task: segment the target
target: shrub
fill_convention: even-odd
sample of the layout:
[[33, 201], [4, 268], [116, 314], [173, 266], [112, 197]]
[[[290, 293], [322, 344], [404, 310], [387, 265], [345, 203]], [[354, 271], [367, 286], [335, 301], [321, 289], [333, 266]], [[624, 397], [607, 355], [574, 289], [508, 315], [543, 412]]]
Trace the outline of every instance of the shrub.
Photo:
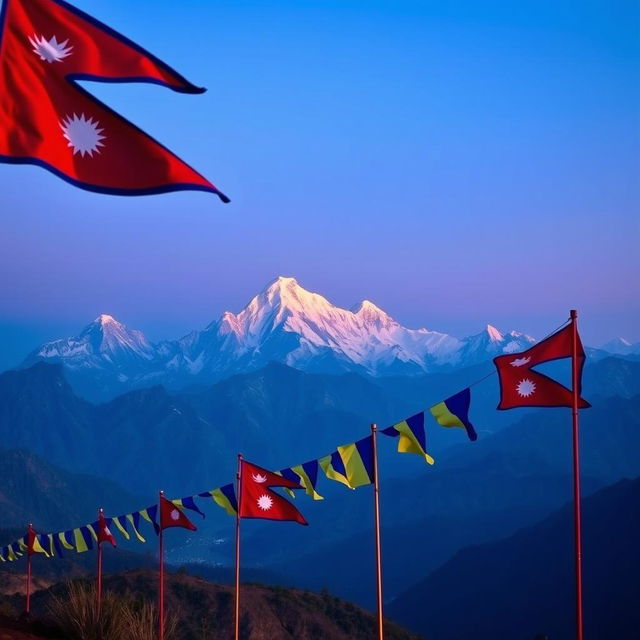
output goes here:
[[[108, 592], [103, 593], [100, 615], [98, 615], [95, 586], [79, 581], [67, 583], [65, 593], [61, 596], [52, 594], [49, 609], [52, 620], [63, 633], [66, 640], [157, 640], [158, 618], [157, 608], [154, 604], [136, 601]], [[176, 640], [177, 619], [165, 616], [165, 640]]]
[[103, 593], [100, 616], [98, 612], [95, 587], [82, 582], [67, 582], [65, 592], [61, 597], [52, 593], [49, 608], [49, 612], [54, 622], [68, 640], [123, 640], [125, 636], [123, 624], [123, 604], [121, 599], [109, 593]]

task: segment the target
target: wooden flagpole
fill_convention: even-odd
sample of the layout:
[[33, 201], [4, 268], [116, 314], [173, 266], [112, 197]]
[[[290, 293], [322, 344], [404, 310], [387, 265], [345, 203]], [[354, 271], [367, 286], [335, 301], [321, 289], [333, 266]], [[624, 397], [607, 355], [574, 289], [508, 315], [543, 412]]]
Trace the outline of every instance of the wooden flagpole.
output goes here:
[[235, 634], [234, 636], [235, 640], [239, 640], [240, 618], [240, 516], [241, 488], [242, 454], [238, 454], [238, 464], [236, 478], [237, 495], [236, 534], [235, 561], [235, 605], [234, 616]]
[[162, 519], [162, 499], [164, 492], [159, 490], [158, 512], [159, 530], [159, 615], [159, 640], [164, 640], [164, 549]]
[[582, 552], [581, 529], [581, 502], [579, 456], [579, 428], [578, 417], [579, 395], [578, 341], [577, 318], [577, 310], [571, 310], [570, 315], [572, 322], [572, 393], [573, 397], [572, 416], [573, 440], [573, 479], [574, 501], [574, 528], [576, 599], [576, 640], [583, 640], [583, 613], [582, 590]]
[[373, 457], [373, 470], [375, 529], [376, 580], [377, 590], [377, 636], [378, 640], [384, 640], [383, 613], [382, 569], [381, 546], [380, 517], [379, 500], [379, 483], [378, 466], [377, 443], [377, 426], [374, 422], [371, 426]]
[[31, 522], [28, 526], [27, 543], [27, 568], [26, 591], [26, 598], [25, 611], [27, 615], [30, 613], [31, 569], [32, 557], [32, 553], [30, 547], [30, 541], [31, 533], [33, 528]]
[[[97, 606], [97, 616], [99, 619], [101, 611], [102, 589], [102, 544], [100, 540], [98, 540], [97, 545], [97, 586], [96, 590]], [[98, 512], [98, 522], [100, 522], [100, 517], [103, 513], [103, 509], [101, 507]]]

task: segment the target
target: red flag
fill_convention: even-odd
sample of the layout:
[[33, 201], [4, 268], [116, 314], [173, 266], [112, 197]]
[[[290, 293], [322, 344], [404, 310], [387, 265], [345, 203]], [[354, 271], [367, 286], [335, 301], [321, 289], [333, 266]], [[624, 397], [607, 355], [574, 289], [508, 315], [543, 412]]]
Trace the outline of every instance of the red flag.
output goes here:
[[115, 538], [111, 532], [107, 522], [102, 512], [99, 512], [99, 518], [97, 524], [96, 531], [98, 544], [105, 542], [111, 543], [114, 547], [117, 546]]
[[118, 33], [62, 0], [5, 0], [0, 17], [0, 162], [39, 164], [76, 186], [96, 192], [125, 195], [138, 195], [190, 189], [215, 192], [224, 202], [229, 201], [215, 186], [160, 144], [89, 94], [75, 80], [94, 80], [104, 82], [151, 82], [185, 93], [202, 93], [204, 89], [197, 88], [158, 59]]
[[198, 529], [196, 527], [180, 509], [169, 500], [161, 496], [160, 499], [160, 528], [164, 529], [172, 527], [182, 527], [194, 531]]
[[[517, 407], [573, 407], [572, 391], [556, 381], [532, 368], [545, 362], [572, 357], [572, 327], [570, 323], [564, 328], [524, 352], [499, 356], [494, 359], [500, 381], [501, 398], [497, 409], [509, 409]], [[578, 335], [578, 380], [580, 381], [585, 358], [585, 353]], [[591, 405], [580, 397], [579, 406], [585, 408]]]
[[300, 512], [287, 500], [275, 492], [271, 491], [271, 487], [284, 487], [292, 489], [299, 489], [303, 488], [300, 484], [250, 463], [242, 460], [241, 472], [241, 488], [239, 504], [239, 517], [244, 518], [253, 518], [288, 521], [295, 521], [304, 525], [308, 524]]

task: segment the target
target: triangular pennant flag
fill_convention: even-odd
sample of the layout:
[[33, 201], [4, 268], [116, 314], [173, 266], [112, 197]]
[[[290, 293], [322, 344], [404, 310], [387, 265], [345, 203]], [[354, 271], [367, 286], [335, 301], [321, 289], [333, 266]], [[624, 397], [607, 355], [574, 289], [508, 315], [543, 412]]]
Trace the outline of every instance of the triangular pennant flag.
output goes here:
[[26, 537], [26, 545], [25, 549], [30, 557], [36, 553], [43, 553], [46, 557], [50, 557], [50, 555], [45, 548], [43, 548], [39, 537], [31, 525], [29, 525]]
[[477, 434], [472, 424], [469, 419], [469, 412], [471, 397], [471, 392], [469, 387], [462, 391], [434, 406], [430, 408], [430, 412], [440, 425], [446, 427], [461, 427], [467, 432], [468, 438], [472, 441], [477, 440]]
[[113, 523], [120, 532], [125, 539], [127, 540], [131, 539], [127, 527], [127, 516], [118, 516], [113, 518]]
[[433, 465], [434, 461], [433, 457], [427, 453], [426, 438], [424, 424], [424, 411], [380, 431], [385, 435], [392, 437], [399, 437], [398, 446], [398, 452], [405, 453], [414, 453], [422, 456], [428, 464]]
[[336, 452], [320, 459], [319, 464], [328, 478], [338, 481], [353, 489], [373, 483], [373, 459], [372, 436], [368, 436], [352, 444], [339, 446]]
[[146, 542], [145, 538], [141, 535], [139, 530], [140, 524], [140, 515], [137, 511], [126, 516], [127, 521], [131, 524], [134, 533], [137, 539], [141, 542]]
[[202, 512], [196, 504], [193, 496], [190, 496], [179, 499], [175, 499], [170, 502], [184, 509], [188, 509], [196, 512], [202, 516], [203, 518], [206, 517], [204, 512]]
[[215, 503], [226, 511], [230, 516], [236, 516], [237, 512], [237, 501], [235, 491], [233, 484], [227, 484], [222, 487], [203, 493], [199, 494], [199, 497], [213, 499]]
[[323, 470], [327, 478], [337, 481], [352, 489], [347, 478], [346, 471], [342, 459], [337, 451], [318, 460], [320, 468]]
[[[304, 488], [306, 493], [315, 500], [321, 500], [325, 499], [316, 491], [317, 478], [319, 465], [317, 459], [306, 463], [281, 470], [279, 474], [288, 479], [300, 484]], [[286, 491], [294, 498], [292, 490]]]

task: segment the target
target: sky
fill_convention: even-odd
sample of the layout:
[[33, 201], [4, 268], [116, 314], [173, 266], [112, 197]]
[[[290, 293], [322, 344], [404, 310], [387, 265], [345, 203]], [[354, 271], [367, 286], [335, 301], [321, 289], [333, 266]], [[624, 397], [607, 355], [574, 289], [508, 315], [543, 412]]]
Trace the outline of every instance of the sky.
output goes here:
[[189, 96], [154, 85], [85, 83], [84, 87], [174, 151], [211, 180], [233, 200], [225, 206], [212, 194], [193, 192], [130, 198], [85, 193], [39, 168], [0, 164], [0, 367], [12, 366], [41, 341], [74, 334], [103, 311], [144, 332], [153, 340], [178, 337], [219, 317], [224, 310], [238, 311], [276, 275], [295, 276], [302, 285], [345, 307], [369, 298], [408, 327], [425, 327], [461, 336], [479, 332], [487, 323], [541, 337], [564, 321], [570, 308], [578, 308], [583, 341], [594, 346], [618, 336], [640, 342], [640, 4], [626, 1], [418, 2], [399, 0], [168, 1], [78, 0], [76, 5], [145, 47], [208, 92]]

